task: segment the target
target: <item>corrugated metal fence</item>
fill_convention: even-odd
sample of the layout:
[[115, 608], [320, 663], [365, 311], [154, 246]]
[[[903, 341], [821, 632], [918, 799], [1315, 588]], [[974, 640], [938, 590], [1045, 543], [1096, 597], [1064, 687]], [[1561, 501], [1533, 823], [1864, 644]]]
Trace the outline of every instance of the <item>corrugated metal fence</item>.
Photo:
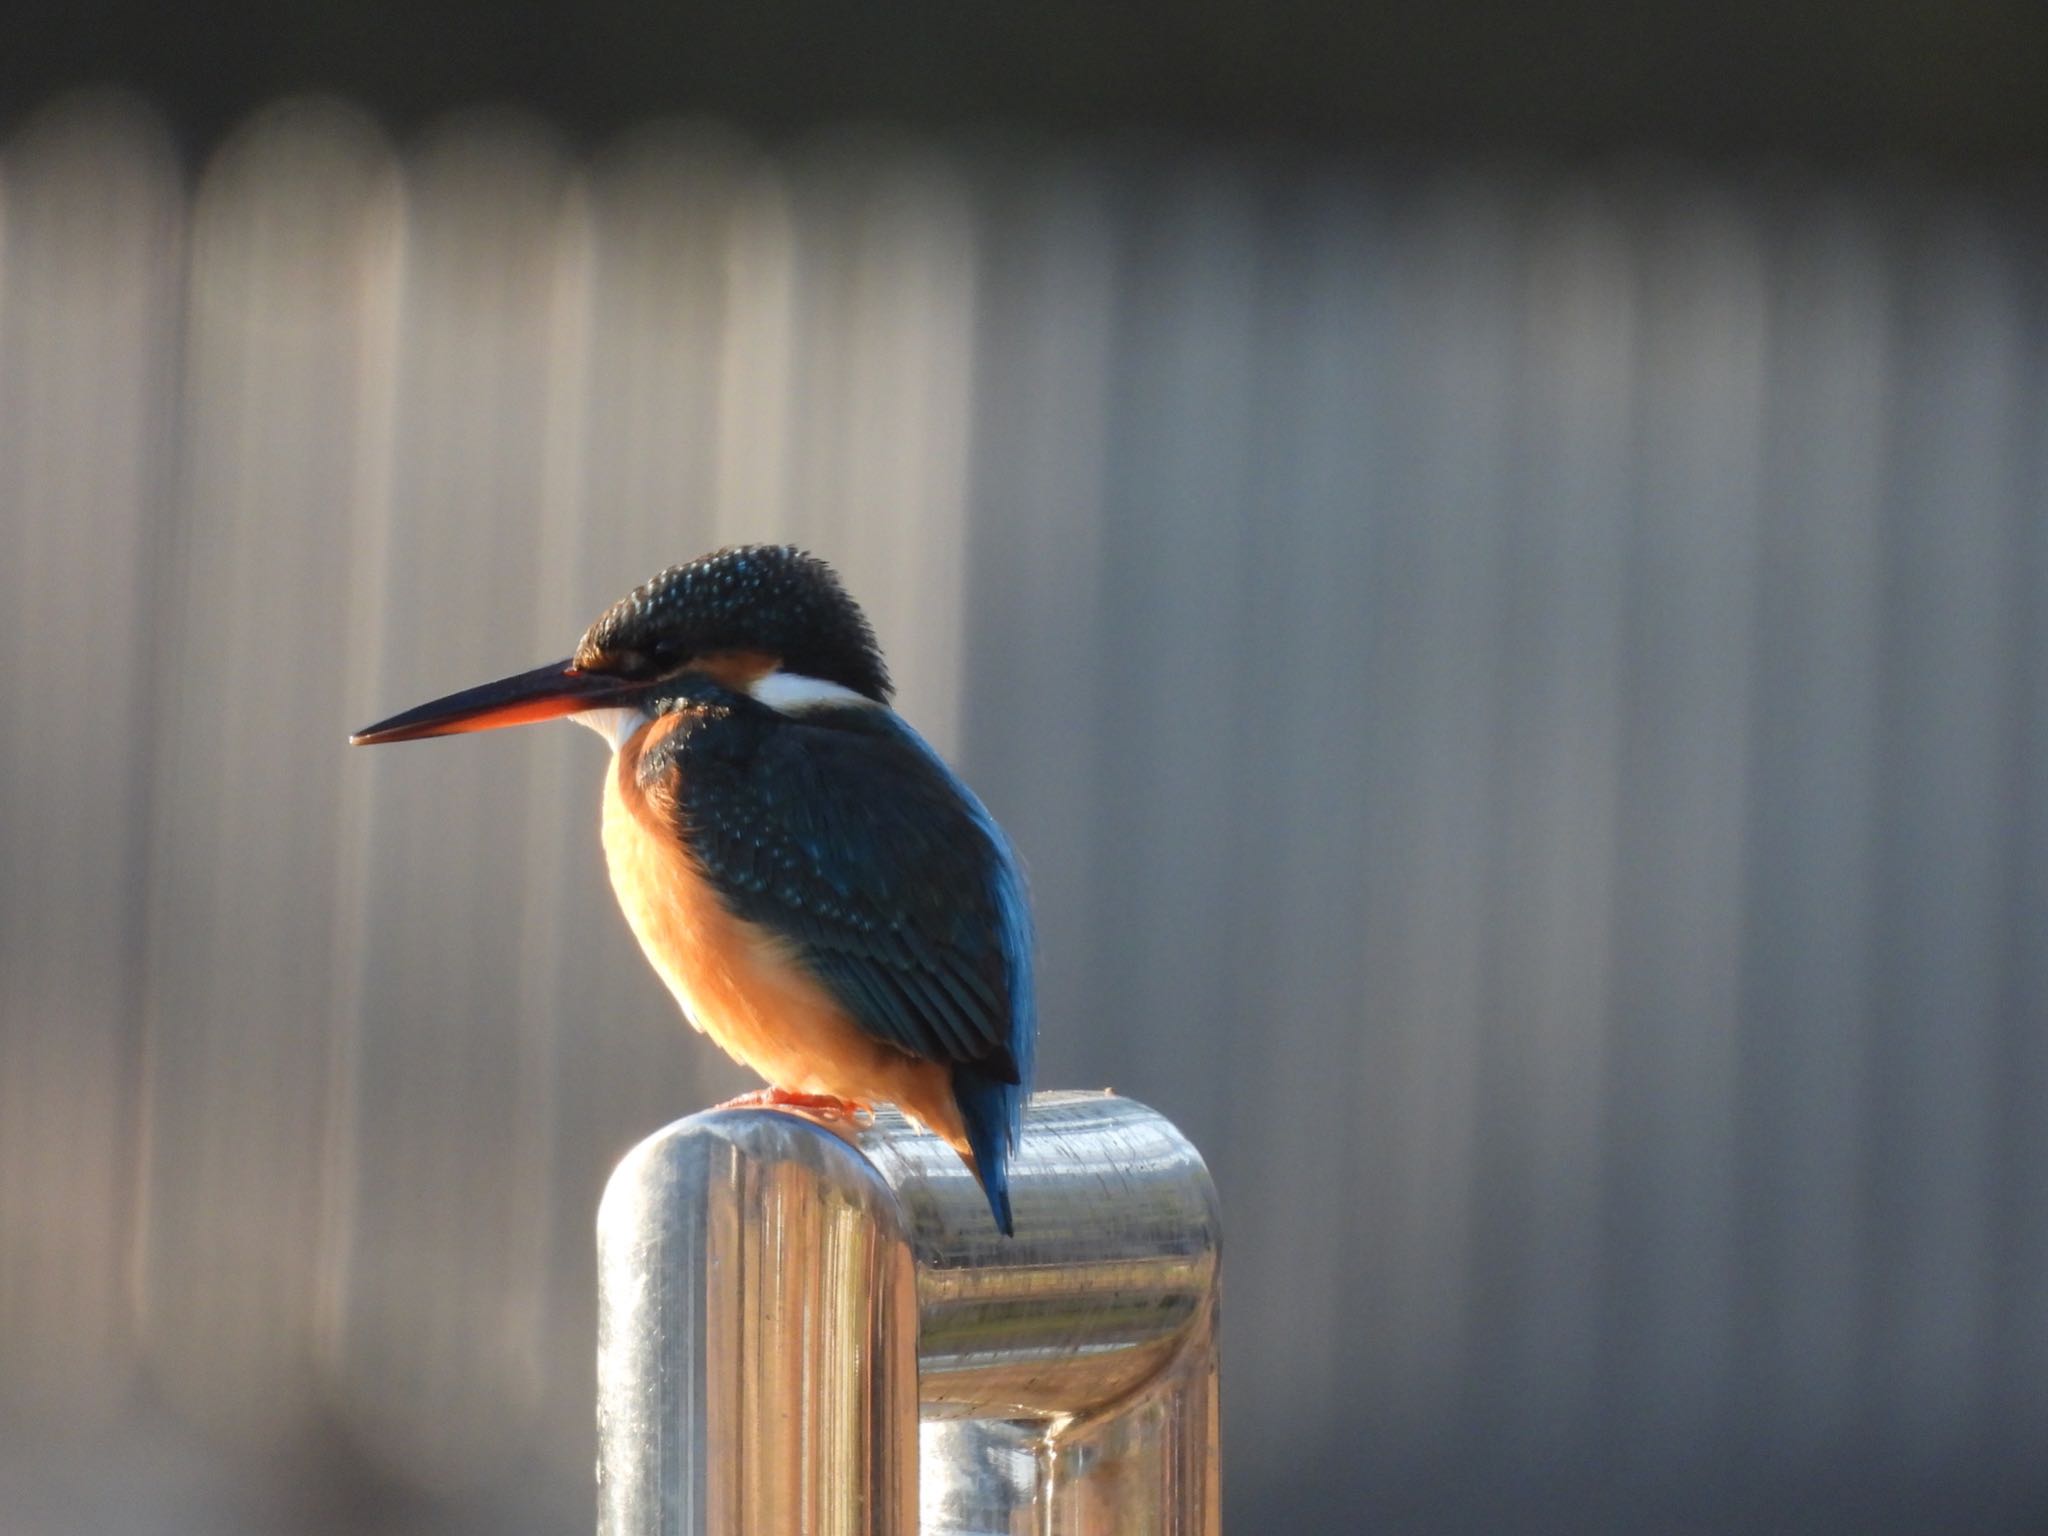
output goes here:
[[701, 127], [656, 127], [583, 158], [516, 117], [456, 119], [401, 151], [345, 105], [293, 102], [251, 123], [191, 181], [146, 114], [97, 97], [54, 105], [0, 153], [0, 1422], [8, 1531], [399, 1530], [413, 1517], [536, 1533], [588, 1518], [593, 1205], [608, 1163], [634, 1138], [746, 1082], [681, 1027], [610, 905], [596, 840], [597, 746], [568, 730], [350, 755], [345, 730], [417, 699], [557, 654], [602, 603], [662, 565], [736, 538], [796, 538], [836, 561], [878, 621], [912, 717], [965, 765], [1029, 858], [1042, 914], [1047, 1084], [1114, 1084], [1167, 1110], [1211, 1156], [1228, 1212], [1227, 1485], [1243, 1529], [1640, 1529], [1647, 1510], [1726, 1530], [1741, 1512], [1817, 1529], [1918, 1529], [1913, 1492], [1983, 1528], [2023, 1529], [2047, 1508], [2048, 1146], [2048, 322], [2033, 205], [1905, 187], [1511, 175], [1376, 177], [1172, 155], [948, 155], [870, 138], [770, 158]]

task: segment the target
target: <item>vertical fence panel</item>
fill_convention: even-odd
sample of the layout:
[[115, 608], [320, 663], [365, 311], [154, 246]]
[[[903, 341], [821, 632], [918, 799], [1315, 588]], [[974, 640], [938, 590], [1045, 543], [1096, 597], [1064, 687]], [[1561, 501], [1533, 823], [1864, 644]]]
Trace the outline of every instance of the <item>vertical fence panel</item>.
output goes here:
[[[1031, 164], [995, 168], [986, 200], [976, 355], [973, 504], [963, 645], [963, 762], [979, 792], [1027, 855], [1041, 958], [1039, 1002], [1045, 1018], [1087, 1018], [1101, 1004], [1094, 991], [1099, 821], [1105, 810], [1102, 716], [1104, 607], [1115, 599], [1104, 579], [1106, 463], [1120, 255], [1116, 210], [1121, 181], [1111, 173]], [[1040, 1062], [1045, 1081], [1084, 1082], [1102, 1074], [1106, 1030], [1044, 1031]]]
[[[2048, 432], [2048, 314], [2037, 286], [2025, 294], [2024, 390], [2017, 406], [2024, 464], [2006, 592], [2015, 609], [2014, 654], [2007, 713], [2013, 728], [2006, 793], [2012, 838], [2002, 939], [2006, 962], [2000, 1077], [1999, 1205], [1994, 1213], [1995, 1301], [2001, 1325], [1994, 1356], [1998, 1387], [1993, 1413], [2021, 1443], [2048, 1419], [2048, 1311], [2038, 1300], [2048, 1293], [2048, 1114], [2048, 1029], [2048, 946], [2037, 939], [2048, 927], [2048, 600]], [[2038, 265], [2042, 231], [2037, 223], [2017, 243], [2022, 256]]]
[[1225, 867], [1246, 828], [1236, 794], [1255, 750], [1242, 713], [1231, 708], [1253, 662], [1244, 634], [1244, 556], [1250, 537], [1252, 383], [1258, 360], [1263, 243], [1250, 189], [1232, 167], [1216, 175], [1169, 174], [1135, 237], [1124, 283], [1117, 390], [1110, 412], [1109, 500], [1103, 511], [1106, 604], [1096, 642], [1106, 716], [1108, 813], [1099, 827], [1103, 894], [1115, 913], [1115, 962], [1094, 1008], [1129, 1023], [1115, 1031], [1115, 1082], [1144, 1071], [1155, 1095], [1197, 1143], [1208, 1144], [1222, 1121], [1224, 1086], [1218, 1055], [1201, 1044], [1226, 1039], [1233, 900], [1227, 881], [1207, 877]]
[[132, 1203], [133, 1083], [140, 1035], [136, 959], [142, 909], [135, 880], [152, 757], [151, 722], [158, 704], [140, 683], [155, 630], [156, 562], [166, 542], [164, 481], [172, 466], [169, 379], [174, 370], [183, 214], [175, 165], [158, 124], [126, 102], [78, 97], [29, 121], [0, 162], [0, 684], [0, 1064], [0, 1399], [38, 1427], [108, 1412], [127, 1383], [132, 1351], [123, 1273]]
[[1759, 549], [1754, 791], [1747, 910], [1748, 969], [1744, 1116], [1748, 1319], [1754, 1346], [1746, 1366], [1779, 1443], [1831, 1444], [1850, 1433], [1856, 1414], [1859, 1317], [1868, 1289], [1861, 1158], [1870, 1123], [1868, 1028], [1871, 986], [1882, 509], [1890, 386], [1895, 367], [1891, 278], [1875, 224], [1861, 209], [1833, 200], [1792, 221], [1773, 293], [1768, 486]]
[[345, 765], [334, 744], [347, 716], [352, 615], [367, 595], [350, 587], [359, 511], [382, 471], [363, 451], [383, 430], [366, 377], [389, 363], [378, 343], [395, 309], [400, 211], [397, 158], [370, 123], [337, 106], [300, 102], [253, 122], [209, 166], [195, 203], [181, 395], [187, 444], [179, 477], [179, 535], [161, 644], [149, 677], [158, 712], [148, 944], [140, 1298], [159, 1381], [187, 1409], [245, 1435], [288, 1432], [308, 1410], [323, 1248], [324, 1159], [336, 976], [332, 940], [342, 897], [334, 858]]
[[1991, 1246], [1991, 1145], [2001, 920], [2011, 809], [2005, 797], [2009, 660], [2015, 621], [2007, 584], [2021, 462], [2021, 357], [2016, 342], [2014, 277], [2001, 239], [1965, 210], [1939, 237], [1909, 242], [1902, 344], [1906, 361], [1890, 486], [1881, 808], [1886, 834], [1877, 877], [1880, 943], [1870, 1028], [1881, 1061], [1873, 1141], [1876, 1219], [1866, 1262], [1878, 1278], [1865, 1378], [1896, 1382], [1898, 1412], [1919, 1456], [1949, 1454], [1983, 1426]]
[[1727, 1406], [1732, 1329], [1737, 1082], [1741, 1047], [1740, 948], [1757, 513], [1762, 471], [1764, 290], [1755, 233], [1734, 209], [1710, 197], [1655, 208], [1645, 282], [1665, 300], [1642, 335], [1641, 466], [1631, 557], [1617, 926], [1620, 1039], [1612, 1078], [1615, 1247], [1608, 1270], [1624, 1307], [1608, 1340], [1616, 1383], [1651, 1444], [1679, 1447], [1720, 1426]]
[[1283, 664], [1252, 668], [1232, 707], [1244, 720], [1234, 745], [1251, 756], [1236, 793], [1229, 960], [1231, 1015], [1266, 1035], [1264, 1067], [1231, 1087], [1219, 1157], [1232, 1169], [1229, 1214], [1234, 1252], [1288, 1251], [1289, 1263], [1270, 1272], [1270, 1303], [1229, 1321], [1235, 1354], [1296, 1389], [1260, 1404], [1226, 1393], [1227, 1442], [1236, 1456], [1278, 1462], [1317, 1437], [1314, 1414], [1345, 1398], [1346, 1362], [1323, 1342], [1349, 1327], [1354, 1290], [1347, 1222], [1301, 1224], [1286, 1204], [1257, 1196], [1308, 1170], [1345, 1180], [1355, 1157], [1356, 1088], [1343, 1066], [1356, 1051], [1359, 915], [1367, 820], [1365, 780], [1375, 720], [1370, 614], [1385, 595], [1379, 578], [1374, 469], [1390, 446], [1381, 424], [1391, 380], [1372, 360], [1383, 351], [1391, 328], [1386, 281], [1361, 275], [1383, 259], [1390, 232], [1380, 203], [1357, 207], [1320, 182], [1305, 194], [1303, 239], [1269, 258], [1274, 284], [1298, 299], [1272, 318], [1255, 378], [1257, 459], [1247, 496], [1265, 515], [1245, 554], [1246, 630], [1266, 637], [1257, 650]]
[[1380, 1054], [1371, 1104], [1383, 1116], [1379, 1198], [1367, 1205], [1376, 1317], [1364, 1353], [1391, 1386], [1381, 1404], [1402, 1436], [1439, 1434], [1469, 1371], [1483, 990], [1483, 918], [1488, 898], [1503, 531], [1509, 464], [1505, 443], [1515, 359], [1515, 254], [1523, 237], [1516, 198], [1472, 182], [1435, 191], [1407, 214], [1394, 271], [1406, 292], [1390, 364], [1399, 382], [1385, 542], [1376, 646], [1384, 671], [1388, 755], [1377, 784], [1383, 864], [1365, 908], [1375, 1010], [1367, 1025]]
[[1606, 1319], [1598, 1283], [1607, 1104], [1603, 1090], [1612, 1047], [1612, 954], [1627, 538], [1635, 496], [1633, 451], [1642, 296], [1639, 257], [1617, 200], [1581, 186], [1550, 196], [1533, 213], [1516, 432], [1522, 504], [1508, 520], [1503, 602], [1498, 868], [1491, 901], [1496, 930], [1491, 999], [1499, 1034], [1489, 1053], [1491, 1153], [1487, 1174], [1497, 1231], [1492, 1286], [1507, 1293], [1499, 1399], [1505, 1416], [1533, 1446], [1554, 1452], [1568, 1425], [1585, 1421], [1593, 1402], [1596, 1342]]
[[[517, 1452], [545, 1385], [540, 1352], [551, 1219], [555, 1036], [566, 1024], [526, 950], [533, 931], [563, 922], [550, 850], [563, 812], [560, 767], [545, 755], [576, 745], [560, 736], [539, 742], [483, 737], [446, 752], [413, 751], [349, 762], [371, 785], [364, 929], [352, 1099], [347, 1105], [351, 1189], [340, 1267], [333, 1363], [360, 1434], [397, 1463], [436, 1477], [475, 1478]], [[416, 154], [411, 176], [387, 561], [375, 600], [383, 619], [380, 684], [389, 708], [564, 654], [560, 518], [574, 519], [576, 484], [555, 462], [574, 439], [558, 413], [581, 411], [557, 381], [579, 375], [586, 229], [580, 177], [550, 138], [517, 121], [480, 118], [453, 123]]]

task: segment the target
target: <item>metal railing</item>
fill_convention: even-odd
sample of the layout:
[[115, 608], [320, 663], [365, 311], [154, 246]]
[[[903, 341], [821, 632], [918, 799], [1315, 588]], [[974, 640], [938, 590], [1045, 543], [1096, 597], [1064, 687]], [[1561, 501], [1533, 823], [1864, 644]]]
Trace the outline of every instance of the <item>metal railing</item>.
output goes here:
[[708, 1111], [674, 1124], [635, 1148], [613, 1174], [600, 1211], [599, 1530], [602, 1536], [894, 1536], [1032, 1531], [1049, 1535], [1196, 1536], [1219, 1529], [1217, 1350], [1219, 1231], [1215, 1192], [1197, 1151], [1155, 1111], [1112, 1095], [1059, 1093], [1034, 1100], [1013, 1175], [1017, 1236], [997, 1236], [979, 1190], [950, 1148], [886, 1110], [870, 1126], [769, 1111]]

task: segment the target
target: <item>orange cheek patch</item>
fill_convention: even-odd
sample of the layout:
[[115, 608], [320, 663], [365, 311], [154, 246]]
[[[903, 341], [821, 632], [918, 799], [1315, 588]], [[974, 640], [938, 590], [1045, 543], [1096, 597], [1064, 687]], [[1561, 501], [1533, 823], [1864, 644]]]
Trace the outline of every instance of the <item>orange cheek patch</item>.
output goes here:
[[640, 767], [646, 755], [679, 728], [685, 716], [677, 712], [657, 718], [635, 732], [617, 754], [613, 769], [613, 785], [607, 789], [607, 818], [614, 789], [620, 794], [622, 807], [630, 809], [640, 824], [643, 835], [650, 838], [663, 835], [663, 830], [672, 826], [678, 782], [673, 772], [650, 783], [640, 782]]
[[742, 650], [705, 653], [691, 661], [690, 670], [699, 672], [731, 691], [744, 693], [753, 683], [777, 669], [778, 658], [763, 652]]

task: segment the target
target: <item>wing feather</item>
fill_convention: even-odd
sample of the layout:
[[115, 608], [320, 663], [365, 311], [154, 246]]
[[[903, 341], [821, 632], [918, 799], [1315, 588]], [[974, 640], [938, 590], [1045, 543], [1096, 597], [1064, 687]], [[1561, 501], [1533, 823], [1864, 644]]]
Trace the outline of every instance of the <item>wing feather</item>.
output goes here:
[[[915, 1057], [972, 1068], [1002, 1084], [1020, 1082], [1021, 1021], [1013, 1004], [1028, 955], [1018, 956], [1007, 904], [1019, 878], [987, 815], [923, 742], [889, 710], [865, 707], [765, 718], [737, 705], [700, 728], [673, 733], [676, 817], [694, 855], [732, 910], [788, 940], [862, 1028]], [[663, 764], [643, 764], [643, 772], [664, 772]]]

